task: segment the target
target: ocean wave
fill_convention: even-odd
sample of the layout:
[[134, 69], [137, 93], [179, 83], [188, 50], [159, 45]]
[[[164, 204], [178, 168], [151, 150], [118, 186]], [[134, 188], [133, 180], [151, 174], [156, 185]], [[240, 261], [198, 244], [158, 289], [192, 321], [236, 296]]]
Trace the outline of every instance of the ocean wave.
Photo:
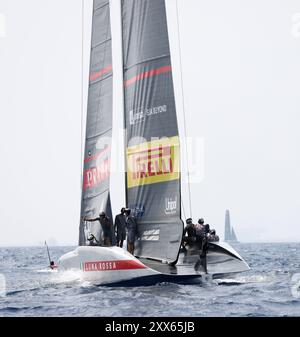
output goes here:
[[[5, 268], [1, 265], [3, 273], [6, 279], [7, 292], [5, 297], [1, 298], [0, 305], [1, 316], [122, 316], [215, 316], [293, 316], [300, 312], [300, 300], [291, 296], [291, 281], [293, 273], [300, 269], [300, 244], [240, 244], [239, 248], [242, 255], [252, 268], [249, 272], [224, 279], [213, 280], [209, 278], [199, 285], [181, 285], [169, 283], [160, 283], [150, 287], [119, 288], [96, 286], [82, 278], [82, 272], [72, 271], [53, 271], [46, 267], [48, 262], [45, 256], [44, 247], [28, 249], [16, 248], [5, 249]], [[71, 249], [67, 247], [54, 247], [51, 251], [54, 260]], [[2, 251], [0, 247], [0, 256], [4, 256]], [[290, 249], [292, 254], [285, 254]]]

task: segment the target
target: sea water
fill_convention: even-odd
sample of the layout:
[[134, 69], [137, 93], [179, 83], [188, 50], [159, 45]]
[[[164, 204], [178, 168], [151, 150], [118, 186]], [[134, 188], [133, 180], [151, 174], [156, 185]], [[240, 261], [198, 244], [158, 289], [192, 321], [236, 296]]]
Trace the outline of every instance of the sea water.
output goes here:
[[[228, 279], [213, 280], [209, 278], [199, 285], [180, 285], [165, 283], [147, 287], [119, 288], [96, 286], [82, 280], [81, 273], [52, 271], [47, 268], [48, 260], [45, 247], [7, 248], [0, 248], [0, 316], [122, 316], [182, 316], [186, 317], [199, 316], [300, 316], [300, 243], [252, 244], [237, 244], [233, 247], [241, 254], [251, 267], [250, 271]], [[75, 247], [50, 247], [52, 258], [56, 261], [63, 254]]]

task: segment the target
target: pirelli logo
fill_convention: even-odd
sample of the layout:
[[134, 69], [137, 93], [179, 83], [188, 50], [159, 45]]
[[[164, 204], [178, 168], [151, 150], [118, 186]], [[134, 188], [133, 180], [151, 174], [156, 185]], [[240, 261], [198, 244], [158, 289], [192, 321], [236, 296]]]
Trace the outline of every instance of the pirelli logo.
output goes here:
[[145, 185], [175, 180], [179, 179], [180, 175], [179, 168], [180, 157], [179, 144], [179, 139], [177, 135], [176, 137], [166, 138], [145, 143], [140, 144], [136, 146], [130, 147], [127, 150], [127, 182], [128, 188]]
[[[103, 150], [97, 153], [96, 155], [87, 157], [84, 161], [85, 165], [89, 165], [91, 166], [83, 171], [83, 187], [84, 191], [96, 187], [102, 183], [109, 178], [110, 174], [111, 161], [110, 158], [110, 145]], [[91, 165], [88, 163], [92, 163], [95, 165]]]

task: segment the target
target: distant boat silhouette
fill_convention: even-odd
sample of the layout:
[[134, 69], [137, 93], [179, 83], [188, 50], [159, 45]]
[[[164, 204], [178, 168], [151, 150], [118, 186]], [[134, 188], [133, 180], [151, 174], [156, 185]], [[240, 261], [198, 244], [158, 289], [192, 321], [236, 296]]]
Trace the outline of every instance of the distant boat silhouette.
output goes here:
[[234, 230], [232, 226], [231, 225], [230, 218], [230, 214], [229, 210], [226, 210], [225, 217], [225, 237], [224, 241], [227, 242], [238, 242], [238, 240]]

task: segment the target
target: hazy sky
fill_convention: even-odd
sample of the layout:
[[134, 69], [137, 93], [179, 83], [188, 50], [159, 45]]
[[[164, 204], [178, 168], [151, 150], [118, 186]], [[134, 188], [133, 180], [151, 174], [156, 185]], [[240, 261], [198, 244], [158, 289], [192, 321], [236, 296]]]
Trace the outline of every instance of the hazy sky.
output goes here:
[[[193, 150], [193, 154], [200, 153], [202, 180], [191, 185], [193, 212], [193, 218], [203, 217], [223, 235], [225, 209], [230, 209], [236, 232], [241, 241], [300, 241], [300, 0], [178, 0], [185, 107], [189, 137], [200, 139], [201, 148]], [[0, 153], [1, 157], [0, 178], [0, 245], [25, 245], [36, 244], [51, 237], [62, 243], [77, 243], [80, 206], [81, 135], [82, 19], [82, 0], [0, 0]], [[92, 0], [85, 0], [84, 74], [88, 71], [91, 9]], [[115, 203], [118, 209], [123, 199]], [[169, 16], [170, 23], [178, 23]]]

